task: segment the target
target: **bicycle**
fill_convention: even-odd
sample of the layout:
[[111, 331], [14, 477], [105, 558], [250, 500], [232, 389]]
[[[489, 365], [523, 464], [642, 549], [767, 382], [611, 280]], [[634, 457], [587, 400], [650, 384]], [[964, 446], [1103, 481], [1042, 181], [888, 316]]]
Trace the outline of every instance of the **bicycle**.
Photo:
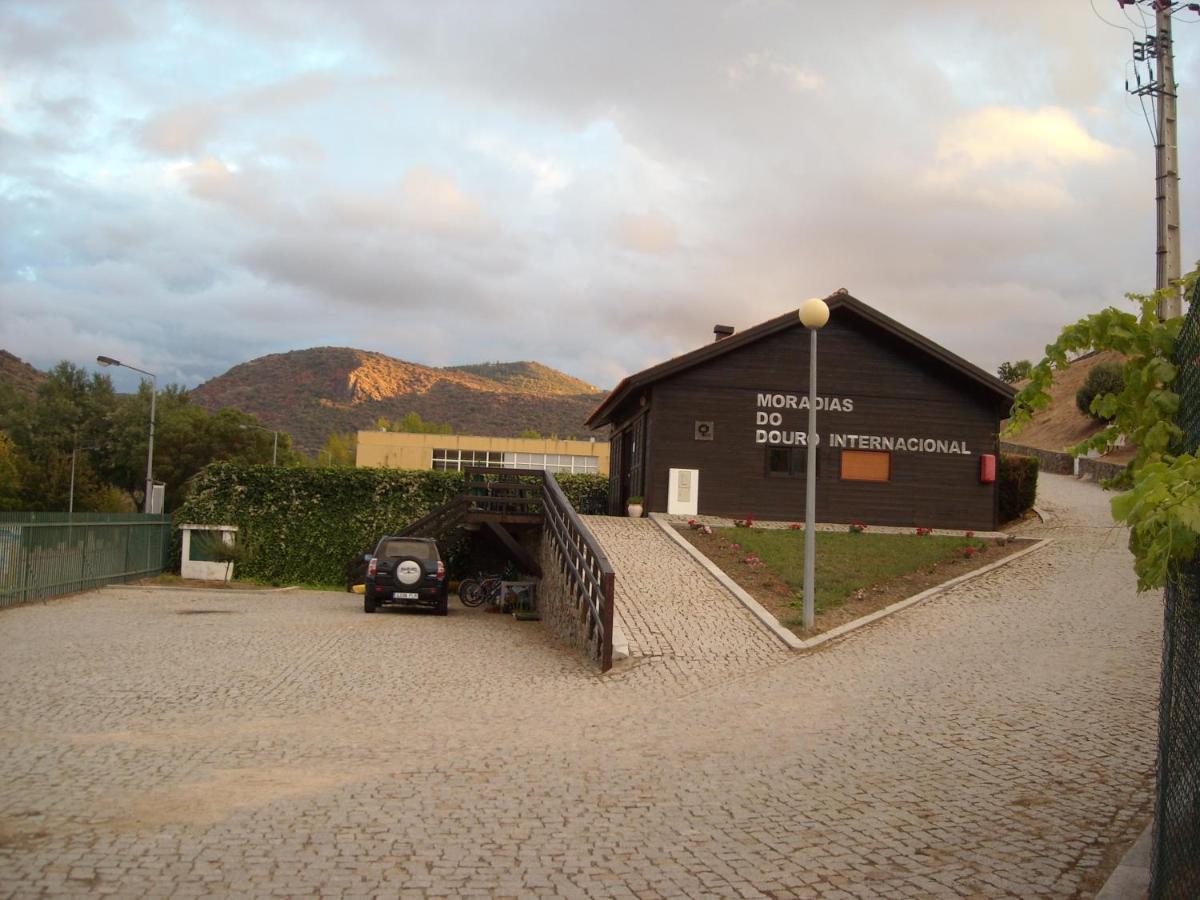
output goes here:
[[483, 604], [494, 592], [499, 590], [499, 585], [501, 580], [499, 575], [486, 575], [481, 572], [478, 578], [466, 578], [461, 581], [458, 588], [458, 596], [463, 605], [469, 607], [477, 607]]
[[495, 603], [499, 602], [502, 583], [506, 580], [511, 580], [516, 576], [511, 566], [503, 573], [490, 575], [480, 572], [476, 578], [466, 578], [461, 581], [458, 588], [458, 596], [463, 605], [469, 607], [477, 607], [482, 605], [486, 602]]

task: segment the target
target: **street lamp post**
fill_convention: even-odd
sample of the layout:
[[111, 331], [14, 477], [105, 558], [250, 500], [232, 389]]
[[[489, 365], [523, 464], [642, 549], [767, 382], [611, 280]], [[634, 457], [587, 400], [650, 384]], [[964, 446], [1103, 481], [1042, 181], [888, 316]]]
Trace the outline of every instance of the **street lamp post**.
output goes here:
[[804, 577], [802, 622], [805, 629], [813, 627], [815, 608], [815, 513], [817, 432], [816, 427], [817, 387], [817, 331], [827, 323], [830, 309], [822, 299], [812, 299], [805, 302], [798, 311], [799, 320], [810, 332], [809, 402], [808, 425], [806, 441], [806, 501]]
[[147, 371], [106, 356], [97, 356], [97, 362], [103, 366], [115, 366], [124, 367], [140, 373], [151, 378], [152, 384], [147, 463], [144, 508], [144, 512], [149, 514], [152, 508], [151, 503], [153, 480], [152, 468], [153, 464], [156, 387], [156, 374]]
[[253, 428], [261, 430], [267, 431], [273, 434], [273, 443], [272, 466], [277, 466], [278, 437], [279, 432], [257, 424], [248, 424], [239, 426], [243, 429]]

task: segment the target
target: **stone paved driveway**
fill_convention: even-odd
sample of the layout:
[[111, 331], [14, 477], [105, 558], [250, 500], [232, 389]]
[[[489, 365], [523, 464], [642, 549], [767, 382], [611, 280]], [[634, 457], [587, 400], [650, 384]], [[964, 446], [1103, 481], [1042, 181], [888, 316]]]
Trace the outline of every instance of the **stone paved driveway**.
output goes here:
[[782, 661], [791, 652], [709, 573], [649, 519], [585, 515], [584, 519], [617, 572], [615, 619], [628, 642], [631, 662], [648, 668], [631, 677], [655, 682], [684, 681], [690, 684], [707, 677], [724, 678], [731, 672], [744, 672]]
[[1051, 547], [811, 655], [680, 654], [675, 665], [649, 663], [603, 678], [547, 638], [540, 626], [455, 608], [447, 618], [397, 614], [361, 615], [356, 596], [337, 594], [227, 594], [113, 589], [0, 613], [0, 896], [662, 896], [1080, 896], [1112, 844], [1135, 837], [1150, 804], [1161, 606], [1158, 596], [1135, 596], [1122, 533], [1106, 527], [1105, 497], [1093, 486], [1046, 476], [1042, 500], [1055, 519], [1032, 530], [1057, 538]]

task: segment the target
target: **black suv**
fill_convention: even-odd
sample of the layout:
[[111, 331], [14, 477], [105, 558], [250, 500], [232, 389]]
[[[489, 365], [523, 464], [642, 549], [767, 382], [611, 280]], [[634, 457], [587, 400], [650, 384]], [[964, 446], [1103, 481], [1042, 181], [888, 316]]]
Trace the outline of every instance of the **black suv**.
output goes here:
[[448, 582], [437, 544], [434, 539], [397, 536], [388, 536], [381, 539], [374, 552], [368, 559], [364, 590], [364, 611], [371, 614], [382, 605], [395, 605], [428, 608], [443, 616], [447, 614]]

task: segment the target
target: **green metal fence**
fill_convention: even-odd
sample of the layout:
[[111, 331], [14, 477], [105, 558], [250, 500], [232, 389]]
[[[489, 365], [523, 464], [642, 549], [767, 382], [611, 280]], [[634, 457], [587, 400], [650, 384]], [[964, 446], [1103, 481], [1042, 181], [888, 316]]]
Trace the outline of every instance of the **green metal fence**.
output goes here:
[[169, 517], [138, 514], [75, 513], [0, 513], [0, 608], [160, 573], [166, 565], [171, 535], [171, 523]]
[[[1154, 900], [1171, 900], [1200, 897], [1200, 556], [1172, 574], [1166, 588], [1159, 720], [1156, 803], [1152, 846], [1150, 897]], [[1200, 283], [1189, 296], [1189, 311], [1176, 346], [1176, 359], [1179, 369], [1175, 388], [1182, 398], [1175, 420], [1185, 434], [1183, 451], [1200, 453]]]

